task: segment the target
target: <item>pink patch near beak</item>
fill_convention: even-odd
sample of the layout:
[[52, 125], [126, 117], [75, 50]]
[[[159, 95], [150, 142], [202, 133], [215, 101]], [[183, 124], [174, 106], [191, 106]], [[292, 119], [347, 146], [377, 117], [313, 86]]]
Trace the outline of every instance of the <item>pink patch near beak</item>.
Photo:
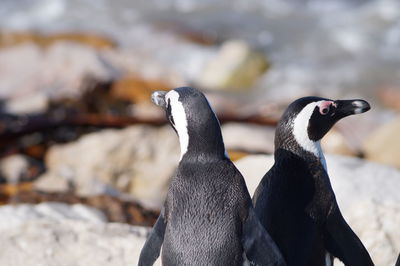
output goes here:
[[319, 107], [319, 111], [322, 115], [326, 115], [329, 112], [330, 108], [331, 105], [335, 106], [336, 104], [332, 101], [323, 101], [318, 105]]

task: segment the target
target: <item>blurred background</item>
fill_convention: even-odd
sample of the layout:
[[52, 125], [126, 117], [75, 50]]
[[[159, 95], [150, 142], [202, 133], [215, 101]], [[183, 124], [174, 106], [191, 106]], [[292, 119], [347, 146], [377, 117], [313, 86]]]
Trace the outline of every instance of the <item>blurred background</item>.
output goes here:
[[163, 112], [149, 101], [153, 90], [167, 90], [181, 86], [194, 86], [205, 92], [222, 123], [222, 131], [229, 155], [244, 175], [251, 193], [272, 162], [274, 130], [279, 117], [290, 102], [300, 97], [314, 95], [334, 99], [366, 99], [373, 108], [367, 113], [347, 118], [337, 124], [324, 139], [322, 145], [326, 153], [333, 186], [346, 218], [370, 251], [377, 265], [393, 265], [400, 248], [400, 171], [400, 2], [396, 0], [203, 0], [0, 0], [0, 205], [0, 240], [5, 248], [0, 253], [0, 265], [134, 265], [149, 227], [154, 223], [164, 199], [171, 176], [179, 160], [179, 147], [176, 135], [167, 124]]

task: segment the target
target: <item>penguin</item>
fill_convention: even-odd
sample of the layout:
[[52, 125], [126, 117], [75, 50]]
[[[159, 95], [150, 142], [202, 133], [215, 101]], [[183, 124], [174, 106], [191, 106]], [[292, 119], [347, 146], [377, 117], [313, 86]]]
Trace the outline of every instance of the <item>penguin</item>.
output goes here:
[[289, 105], [278, 123], [275, 134], [275, 150], [274, 154], [275, 162], [273, 166], [265, 175], [260, 182], [253, 196], [253, 203], [255, 211], [261, 222], [277, 245], [288, 266], [300, 266], [333, 265], [333, 257], [339, 258], [345, 265], [358, 266], [374, 265], [370, 256], [360, 240], [343, 218], [334, 194], [327, 171], [327, 165], [321, 148], [320, 141], [336, 122], [349, 115], [364, 113], [370, 109], [370, 105], [364, 100], [333, 100], [317, 97], [305, 97], [297, 100]]
[[198, 89], [187, 87], [180, 87], [167, 92], [157, 91], [152, 94], [152, 100], [155, 104], [164, 108], [169, 122], [178, 135], [181, 151], [180, 161], [170, 184], [165, 202], [160, 214], [153, 228], [142, 249], [139, 259], [139, 265], [152, 265], [159, 256], [161, 247], [162, 251], [161, 260], [163, 265], [242, 265], [249, 262], [256, 265], [286, 265], [278, 249], [255, 215], [250, 196], [242, 176], [228, 157], [225, 149], [221, 133], [220, 124], [207, 99]]

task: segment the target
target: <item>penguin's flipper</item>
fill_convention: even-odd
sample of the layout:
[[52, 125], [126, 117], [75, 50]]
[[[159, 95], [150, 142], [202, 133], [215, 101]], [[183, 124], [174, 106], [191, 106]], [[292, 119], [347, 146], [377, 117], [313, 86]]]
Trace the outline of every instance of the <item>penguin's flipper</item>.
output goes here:
[[325, 244], [328, 251], [333, 255], [338, 258], [346, 265], [365, 266], [374, 265], [370, 256], [368, 252], [358, 237], [353, 231], [344, 219], [336, 204], [332, 209], [329, 214], [326, 221], [326, 227]]
[[164, 219], [164, 212], [162, 209], [161, 213], [156, 222], [142, 249], [140, 254], [138, 266], [146, 266], [153, 265], [155, 261], [156, 261], [160, 254], [160, 250], [163, 242], [165, 230], [166, 225]]
[[248, 215], [246, 219], [243, 224], [243, 236], [242, 241], [244, 249], [246, 256], [251, 263], [257, 265], [277, 265], [282, 266], [286, 265], [286, 264], [278, 248], [275, 243], [261, 224], [255, 214], [254, 209], [250, 206]]

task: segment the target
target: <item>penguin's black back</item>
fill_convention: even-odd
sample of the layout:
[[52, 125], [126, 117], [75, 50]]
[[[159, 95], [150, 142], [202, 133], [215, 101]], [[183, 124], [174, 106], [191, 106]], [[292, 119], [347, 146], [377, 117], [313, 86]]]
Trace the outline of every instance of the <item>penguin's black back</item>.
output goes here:
[[243, 250], [241, 241], [242, 227], [242, 222], [246, 217], [248, 208], [252, 203], [243, 179], [238, 171], [229, 159], [220, 159], [201, 163], [188, 160], [184, 160], [180, 163], [175, 176], [171, 182], [165, 206], [167, 225], [165, 234], [162, 258], [165, 265], [243, 265]]

